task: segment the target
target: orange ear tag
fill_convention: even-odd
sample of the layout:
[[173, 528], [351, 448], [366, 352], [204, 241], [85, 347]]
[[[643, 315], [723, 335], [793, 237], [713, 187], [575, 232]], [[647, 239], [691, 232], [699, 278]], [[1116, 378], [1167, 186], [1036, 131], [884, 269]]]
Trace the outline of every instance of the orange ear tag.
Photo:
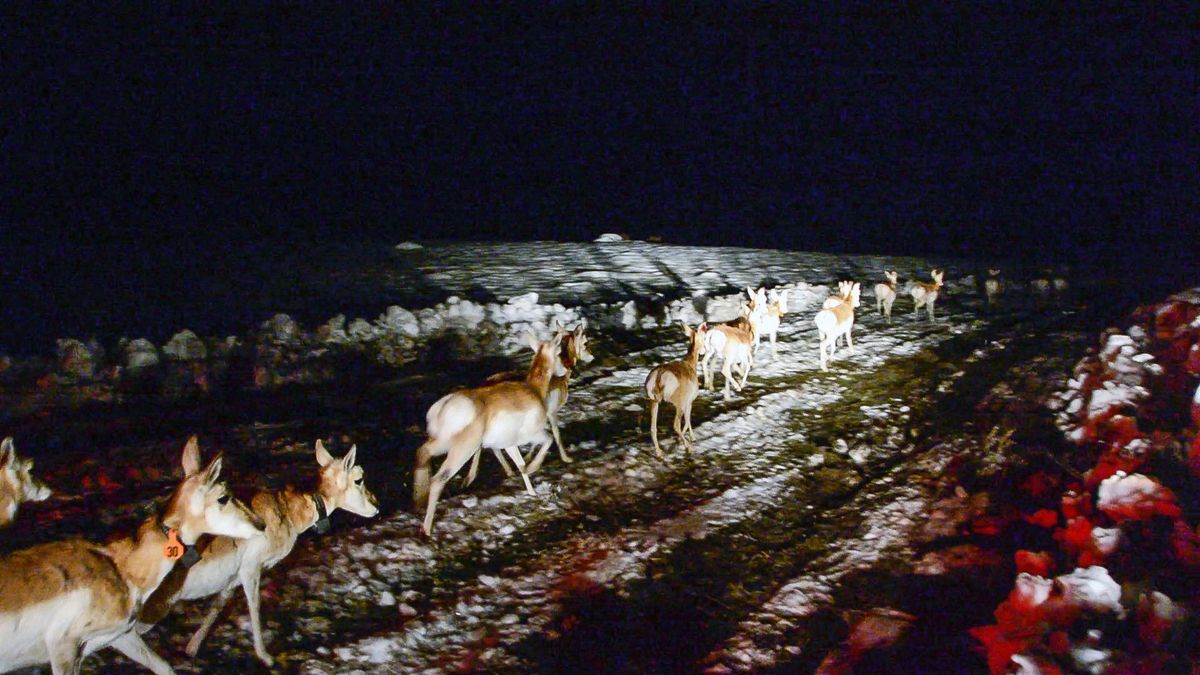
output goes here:
[[163, 551], [164, 557], [170, 560], [177, 560], [184, 556], [185, 547], [178, 538], [178, 532], [174, 529], [170, 529], [167, 534], [168, 538]]

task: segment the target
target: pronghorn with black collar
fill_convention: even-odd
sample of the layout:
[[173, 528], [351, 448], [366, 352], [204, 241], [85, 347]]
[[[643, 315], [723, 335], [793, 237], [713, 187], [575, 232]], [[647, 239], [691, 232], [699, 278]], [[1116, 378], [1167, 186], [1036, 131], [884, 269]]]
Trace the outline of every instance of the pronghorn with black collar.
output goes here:
[[927, 307], [928, 315], [931, 322], [936, 320], [934, 314], [934, 306], [943, 285], [943, 271], [934, 268], [931, 272], [932, 283], [913, 281], [910, 292], [914, 302], [914, 316], [916, 316], [922, 306]]
[[14, 552], [0, 559], [0, 672], [48, 663], [55, 675], [78, 673], [83, 659], [96, 650], [110, 646], [159, 675], [174, 673], [170, 666], [146, 645], [134, 627], [139, 609], [176, 566], [195, 558], [194, 547], [200, 536], [208, 534], [242, 538], [251, 537], [265, 529], [262, 520], [230, 495], [219, 478], [222, 462], [220, 456], [202, 470], [196, 438], [192, 437], [183, 450], [182, 461], [185, 476], [166, 505], [142, 523], [136, 534], [101, 545], [80, 539], [57, 541]]
[[215, 537], [202, 552], [198, 562], [188, 570], [177, 570], [146, 603], [139, 619], [139, 630], [143, 632], [161, 619], [178, 600], [192, 600], [217, 595], [209, 612], [187, 645], [187, 655], [195, 656], [202, 642], [239, 585], [246, 597], [255, 652], [260, 660], [269, 667], [273, 665], [273, 659], [267, 650], [263, 639], [260, 616], [260, 581], [263, 571], [271, 569], [291, 553], [301, 532], [312, 529], [317, 535], [329, 531], [329, 515], [340, 508], [363, 517], [372, 517], [379, 512], [376, 498], [364, 484], [364, 469], [356, 464], [356, 445], [343, 458], [335, 458], [326, 449], [321, 440], [316, 440], [315, 457], [318, 467], [318, 483], [315, 491], [307, 492], [290, 487], [276, 491], [260, 491], [251, 499], [251, 509], [266, 523], [264, 533], [245, 539]]

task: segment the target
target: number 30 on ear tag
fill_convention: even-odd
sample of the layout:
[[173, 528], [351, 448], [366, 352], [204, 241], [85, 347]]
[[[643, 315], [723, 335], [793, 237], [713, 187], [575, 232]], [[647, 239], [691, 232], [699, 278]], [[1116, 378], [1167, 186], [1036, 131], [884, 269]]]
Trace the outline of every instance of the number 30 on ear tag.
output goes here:
[[168, 539], [164, 547], [164, 557], [171, 560], [178, 560], [183, 556], [185, 547], [178, 539], [178, 532], [174, 529], [168, 530]]

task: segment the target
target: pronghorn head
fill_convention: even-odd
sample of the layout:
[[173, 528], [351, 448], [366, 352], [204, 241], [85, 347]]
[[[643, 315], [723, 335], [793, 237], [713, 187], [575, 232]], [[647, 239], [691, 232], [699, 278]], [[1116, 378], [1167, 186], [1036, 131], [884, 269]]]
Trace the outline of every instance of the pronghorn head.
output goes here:
[[588, 363], [592, 361], [594, 357], [588, 348], [587, 343], [588, 339], [585, 333], [587, 325], [586, 319], [582, 319], [574, 330], [569, 333], [570, 338], [565, 344], [567, 354], [572, 363], [577, 362]]
[[694, 329], [690, 328], [687, 324], [681, 321], [681, 325], [685, 334], [690, 339], [689, 352], [695, 351], [698, 356], [703, 356], [705, 352], [705, 336], [708, 330], [707, 322], [702, 322]]
[[774, 290], [773, 288], [770, 295], [771, 301], [777, 309], [779, 315], [782, 316], [788, 312], [788, 293], [786, 289], [782, 290]]
[[560, 356], [560, 350], [563, 334], [557, 332], [549, 341], [541, 342], [532, 331], [526, 331], [526, 337], [527, 343], [535, 353], [531, 370], [540, 368], [549, 371], [551, 376], [558, 377], [567, 375], [567, 371]]
[[844, 299], [848, 299], [855, 284], [851, 281], [845, 280], [838, 283], [838, 291], [840, 296]]
[[989, 277], [995, 277], [999, 276], [1000, 272], [1000, 270], [998, 269], [990, 268], [987, 270]]
[[376, 498], [364, 484], [364, 469], [356, 464], [356, 446], [352, 446], [345, 456], [339, 459], [332, 456], [326, 449], [322, 441], [318, 439], [315, 444], [315, 453], [317, 462], [320, 467], [320, 479], [319, 492], [327, 504], [329, 513], [339, 507], [362, 517], [372, 517], [378, 514], [379, 510]]
[[898, 282], [898, 272], [894, 271], [885, 271], [885, 276], [890, 284], [894, 287]]
[[52, 493], [49, 487], [32, 476], [33, 460], [17, 458], [12, 437], [7, 437], [0, 444], [0, 490], [10, 495], [16, 502], [25, 501], [43, 501], [49, 498]]
[[931, 276], [935, 283], [935, 286], [940, 287], [943, 285], [943, 280], [944, 272], [934, 268], [931, 272]]
[[861, 288], [860, 283], [856, 282], [850, 284], [847, 296], [847, 300], [849, 300], [851, 307], [856, 308], [860, 306], [860, 300]]
[[185, 476], [161, 515], [161, 524], [178, 532], [180, 541], [186, 545], [193, 545], [200, 536], [206, 534], [221, 535], [236, 538], [248, 538], [266, 529], [263, 521], [244, 504], [232, 496], [224, 483], [219, 480], [223, 460], [219, 455], [205, 468], [201, 468], [197, 437], [191, 436], [182, 453], [182, 464]]

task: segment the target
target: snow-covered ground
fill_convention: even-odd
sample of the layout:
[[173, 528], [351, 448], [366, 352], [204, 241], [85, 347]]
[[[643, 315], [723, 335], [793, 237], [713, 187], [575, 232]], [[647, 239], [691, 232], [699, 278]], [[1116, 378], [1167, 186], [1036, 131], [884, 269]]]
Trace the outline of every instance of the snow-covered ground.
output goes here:
[[[304, 353], [305, 368], [341, 354], [391, 350], [365, 381], [339, 381], [336, 367], [299, 390], [273, 386], [228, 394], [232, 407], [195, 402], [204, 434], [219, 440], [240, 487], [266, 484], [265, 474], [304, 476], [316, 434], [338, 447], [357, 442], [368, 485], [381, 495], [384, 512], [370, 521], [339, 514], [332, 534], [303, 536], [292, 555], [264, 578], [263, 618], [270, 648], [286, 671], [307, 673], [583, 670], [751, 670], [809, 658], [795, 632], [817, 609], [835, 607], [844, 579], [911, 556], [910, 535], [933, 500], [948, 457], [925, 437], [942, 412], [966, 372], [1069, 313], [1069, 297], [1035, 299], [1018, 269], [999, 308], [987, 311], [972, 266], [954, 262], [739, 249], [695, 248], [616, 241], [590, 244], [539, 243], [405, 247], [394, 252], [390, 265], [362, 271], [386, 298], [402, 297], [405, 283], [438, 289], [443, 296], [434, 306], [378, 307], [378, 318], [303, 327], [278, 317], [237, 337]], [[464, 490], [456, 480], [439, 504], [433, 540], [424, 538], [409, 503], [412, 459], [426, 407], [447, 390], [477, 382], [499, 366], [525, 364], [521, 332], [547, 334], [553, 320], [573, 324], [586, 317], [596, 361], [579, 369], [559, 421], [574, 462], [566, 466], [553, 453], [533, 479], [537, 496], [524, 495], [519, 477], [505, 480], [489, 453], [483, 457], [481, 481]], [[783, 318], [777, 355], [764, 343], [745, 391], [726, 402], [717, 391], [701, 393], [694, 414], [696, 451], [687, 456], [669, 434], [670, 413], [659, 417], [667, 460], [653, 458], [641, 385], [651, 366], [681, 357], [686, 345], [677, 323], [734, 319], [747, 285], [787, 291], [790, 313]], [[205, 601], [185, 605], [146, 637], [182, 673], [256, 667], [240, 595], [193, 660], [182, 649], [207, 607]], [[840, 348], [827, 373], [818, 370], [814, 315], [838, 279], [862, 280], [865, 293], [854, 335], [855, 355]], [[912, 303], [901, 287], [891, 325], [873, 313], [872, 289], [886, 268], [899, 270], [901, 281], [927, 278], [934, 265], [947, 271], [936, 323], [911, 315]], [[94, 434], [90, 441], [162, 470], [155, 489], [169, 486], [173, 429], [198, 421], [185, 412], [163, 418], [161, 432]], [[53, 466], [50, 474], [84, 496], [90, 510], [50, 510], [22, 512], [40, 526], [82, 530], [99, 509], [124, 516], [131, 510], [114, 498], [87, 501], [86, 462]], [[55, 431], [24, 420], [32, 435], [21, 447], [34, 456], [52, 446], [69, 455], [83, 443], [78, 436], [52, 442]], [[109, 651], [87, 660], [91, 672], [132, 667]], [[145, 424], [131, 409], [114, 403], [113, 418]], [[589, 607], [598, 602], [622, 618], [614, 626]], [[671, 624], [689, 614], [696, 626]], [[458, 346], [442, 355], [449, 335]]]

